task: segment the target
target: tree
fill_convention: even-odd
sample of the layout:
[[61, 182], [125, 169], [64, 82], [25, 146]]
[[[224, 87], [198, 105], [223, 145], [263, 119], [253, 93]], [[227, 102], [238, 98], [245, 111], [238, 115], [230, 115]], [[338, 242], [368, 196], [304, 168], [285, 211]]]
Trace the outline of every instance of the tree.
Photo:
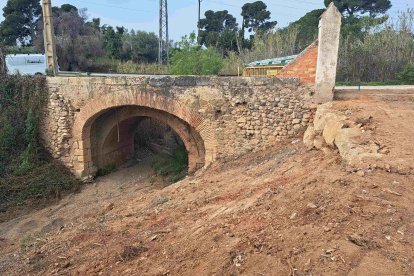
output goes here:
[[99, 32], [101, 28], [100, 26], [101, 24], [101, 19], [99, 18], [93, 18], [91, 22], [86, 22], [87, 25], [91, 27], [95, 30]]
[[8, 0], [7, 5], [3, 9], [4, 20], [0, 26], [0, 39], [6, 44], [10, 46], [16, 45], [17, 40], [24, 45], [32, 45], [33, 42], [37, 34], [37, 25], [42, 13], [42, 9], [38, 0]]
[[68, 4], [64, 4], [60, 6], [62, 7], [52, 7], [52, 12], [53, 14], [58, 16], [62, 14], [63, 13], [78, 12], [78, 8], [72, 5]]
[[243, 5], [241, 14], [243, 18], [242, 32], [244, 36], [245, 29], [248, 29], [249, 32], [266, 32], [272, 29], [277, 25], [277, 21], [269, 21], [271, 13], [267, 9], [267, 5], [261, 1], [257, 1], [252, 3], [247, 3]]
[[[54, 7], [53, 11], [54, 31], [56, 38], [56, 46], [59, 68], [63, 71], [88, 71], [96, 67], [96, 60], [104, 54], [103, 53], [100, 30], [92, 27], [90, 22], [85, 22], [84, 18], [80, 16], [79, 11], [76, 7], [69, 5], [64, 5], [60, 7]], [[41, 31], [35, 42], [35, 44], [38, 51], [43, 51], [43, 36]], [[41, 23], [38, 29], [42, 29]]]
[[156, 62], [158, 55], [158, 49], [159, 41], [157, 35], [153, 33], [149, 33], [144, 31], [136, 31], [132, 30], [128, 33], [125, 33], [123, 37], [123, 41], [121, 57], [124, 60], [131, 60], [138, 63], [147, 63]]
[[104, 25], [102, 27], [103, 41], [103, 45], [106, 53], [108, 57], [115, 58], [120, 58], [122, 47], [122, 37], [125, 31], [124, 27], [116, 27], [116, 32], [112, 26]]
[[213, 48], [203, 49], [196, 43], [196, 37], [195, 33], [191, 33], [190, 36], [184, 36], [178, 44], [178, 48], [173, 51], [171, 59], [171, 67], [170, 71], [172, 74], [185, 75], [215, 75], [219, 73], [223, 66], [223, 60], [219, 53]]
[[205, 18], [200, 20], [198, 25], [200, 30], [198, 38], [200, 45], [204, 45], [207, 47], [214, 47], [224, 54], [229, 51], [233, 51], [237, 50], [237, 40], [238, 25], [235, 18], [225, 10], [215, 12], [211, 10], [205, 12]]
[[320, 17], [325, 10], [326, 9], [317, 9], [309, 12], [302, 17], [298, 20], [292, 23], [287, 27], [280, 30], [283, 33], [288, 33], [290, 28], [297, 28], [296, 46], [296, 50], [301, 51], [314, 41], [318, 35], [318, 29], [319, 21]]
[[341, 31], [342, 36], [352, 36], [362, 38], [365, 32], [370, 31], [374, 27], [384, 23], [388, 19], [388, 15], [378, 16], [384, 14], [387, 10], [391, 8], [391, 4], [390, 0], [324, 0], [325, 7], [326, 6], [333, 2], [338, 9], [342, 14], [344, 18]]
[[375, 17], [379, 14], [383, 14], [391, 8], [391, 4], [390, 0], [324, 0], [324, 3], [327, 8], [332, 1], [340, 12], [346, 17], [353, 17], [358, 15], [362, 15], [368, 13], [370, 17]]

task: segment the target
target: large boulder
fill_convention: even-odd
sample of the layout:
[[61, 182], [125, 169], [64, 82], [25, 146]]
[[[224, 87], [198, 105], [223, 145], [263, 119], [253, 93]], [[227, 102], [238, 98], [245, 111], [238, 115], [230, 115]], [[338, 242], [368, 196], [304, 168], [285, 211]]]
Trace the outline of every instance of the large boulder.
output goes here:
[[360, 127], [354, 122], [349, 120], [348, 117], [339, 111], [332, 108], [332, 103], [325, 103], [327, 104], [320, 105], [316, 111], [313, 126], [309, 126], [304, 135], [303, 142], [309, 148], [314, 148], [322, 150], [326, 150], [328, 146], [332, 148], [337, 148], [341, 156], [346, 163], [352, 166], [361, 168], [364, 167], [371, 162], [374, 162], [383, 156], [379, 153], [380, 147], [370, 138], [370, 134], [362, 131]]
[[309, 148], [313, 148], [314, 144], [314, 141], [316, 134], [314, 130], [314, 128], [312, 125], [308, 127], [304, 134], [304, 136], [303, 141], [305, 145]]
[[326, 143], [331, 147], [335, 147], [335, 144], [334, 144], [336, 137], [344, 126], [345, 125], [343, 121], [339, 120], [340, 119], [336, 117], [334, 118], [330, 118], [326, 123], [324, 127], [322, 135]]
[[314, 120], [314, 128], [316, 133], [322, 133], [324, 128], [326, 124], [329, 120], [338, 120], [346, 119], [346, 116], [342, 116], [337, 114], [332, 111], [332, 102], [331, 102], [320, 105], [315, 113]]
[[356, 128], [346, 128], [339, 131], [335, 139], [335, 145], [338, 149], [341, 156], [349, 165], [356, 167], [362, 168], [369, 163], [365, 162], [369, 160], [371, 161], [380, 159], [383, 155], [378, 152], [380, 148], [377, 144], [372, 141], [367, 141], [363, 139], [362, 134], [360, 130]]

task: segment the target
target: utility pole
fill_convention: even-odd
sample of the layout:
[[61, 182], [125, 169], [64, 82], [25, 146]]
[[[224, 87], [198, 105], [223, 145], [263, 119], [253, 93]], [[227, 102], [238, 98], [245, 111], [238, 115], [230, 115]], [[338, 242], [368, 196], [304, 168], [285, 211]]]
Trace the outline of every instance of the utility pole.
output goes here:
[[54, 32], [53, 23], [52, 18], [53, 20], [51, 0], [42, 0], [43, 21], [44, 31], [44, 42], [46, 61], [48, 73], [55, 75], [57, 75], [58, 71], [57, 62], [56, 50]]
[[169, 43], [168, 22], [168, 7], [167, 0], [160, 0], [159, 21], [159, 53], [158, 58], [159, 64], [169, 64]]

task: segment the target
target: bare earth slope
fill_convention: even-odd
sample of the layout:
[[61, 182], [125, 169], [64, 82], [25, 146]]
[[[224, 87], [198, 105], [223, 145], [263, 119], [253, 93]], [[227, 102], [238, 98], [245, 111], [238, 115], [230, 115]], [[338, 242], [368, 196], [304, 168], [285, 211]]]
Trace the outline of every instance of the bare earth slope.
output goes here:
[[208, 169], [171, 186], [155, 185], [149, 167], [123, 169], [83, 188], [82, 192], [63, 199], [59, 204], [4, 223], [0, 224], [0, 275], [7, 275], [208, 275], [414, 275], [414, 198], [413, 151], [414, 101], [397, 102], [367, 98], [356, 100], [336, 102], [333, 108], [351, 110], [356, 119], [372, 116], [370, 135], [388, 148], [385, 157], [405, 166], [405, 170], [381, 169], [365, 170], [364, 175], [349, 168], [335, 150], [327, 151], [307, 150], [301, 142], [288, 143], [275, 150], [247, 155], [231, 162], [218, 162]]

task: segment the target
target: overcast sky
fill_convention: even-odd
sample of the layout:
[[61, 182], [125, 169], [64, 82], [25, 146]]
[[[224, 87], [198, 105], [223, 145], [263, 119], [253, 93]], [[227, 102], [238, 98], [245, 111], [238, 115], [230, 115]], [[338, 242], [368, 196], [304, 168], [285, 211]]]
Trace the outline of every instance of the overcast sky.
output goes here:
[[[158, 20], [159, 0], [56, 0], [52, 0], [52, 6], [59, 6], [66, 3], [71, 4], [79, 8], [87, 8], [89, 18], [100, 17], [102, 24], [107, 24], [115, 26], [124, 26], [129, 29], [143, 30], [158, 33]], [[169, 0], [169, 26], [171, 39], [176, 40], [196, 29], [198, 6], [198, 0]], [[323, 0], [263, 0], [268, 6], [268, 8], [271, 12], [272, 20], [278, 20], [278, 27], [283, 27], [296, 20], [308, 12], [314, 9], [323, 8]], [[240, 14], [242, 5], [247, 2], [254, 2], [254, 0], [203, 0], [202, 5], [202, 14], [207, 10], [227, 10], [241, 22], [241, 18]], [[393, 6], [389, 13], [394, 18], [399, 11], [409, 8], [414, 8], [414, 0], [390, 0]], [[0, 0], [0, 7], [3, 8], [6, 4], [8, 0]], [[0, 15], [0, 21], [4, 20], [1, 14]]]

